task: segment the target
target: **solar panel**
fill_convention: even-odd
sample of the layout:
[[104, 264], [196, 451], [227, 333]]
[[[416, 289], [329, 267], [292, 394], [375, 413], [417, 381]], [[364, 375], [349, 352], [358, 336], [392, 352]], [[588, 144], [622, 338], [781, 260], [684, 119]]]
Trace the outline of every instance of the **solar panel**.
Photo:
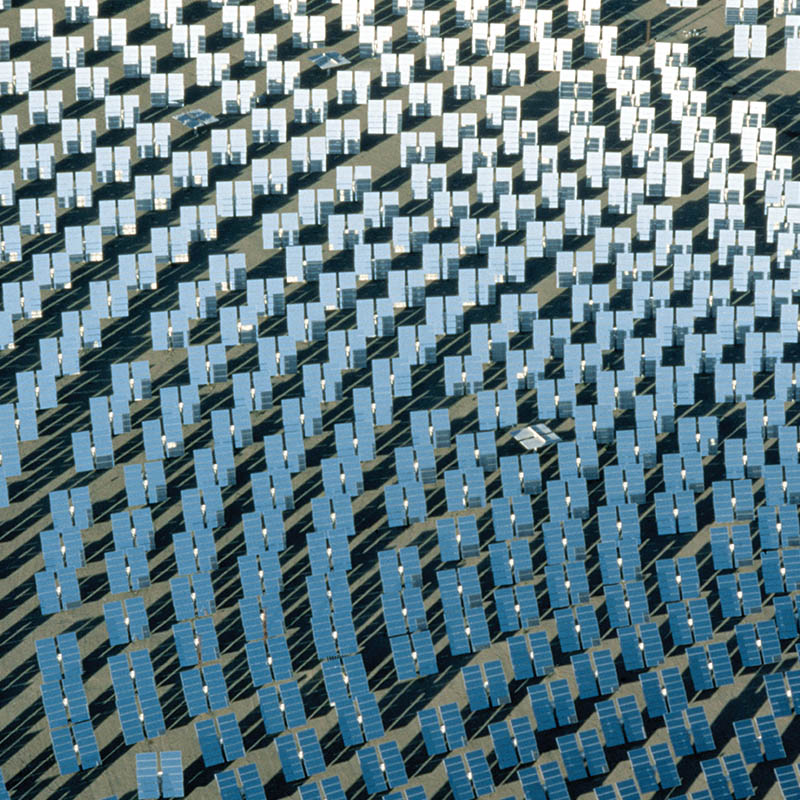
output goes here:
[[371, 794], [384, 791], [387, 786], [384, 770], [382, 768], [382, 763], [378, 755], [377, 748], [373, 747], [369, 747], [358, 751], [358, 755], [359, 761], [366, 786], [367, 792]]
[[546, 800], [546, 792], [538, 771], [536, 767], [533, 766], [519, 770], [518, 774], [525, 800]]
[[699, 642], [708, 641], [713, 637], [713, 629], [706, 599], [697, 597], [689, 599], [688, 603], [692, 629], [695, 641]]
[[479, 665], [468, 665], [462, 668], [462, 675], [471, 711], [474, 711], [489, 708], [490, 704], [484, 684], [483, 676]]
[[762, 716], [756, 718], [756, 723], [761, 741], [764, 751], [764, 756], [767, 761], [778, 760], [787, 757], [780, 734], [773, 716]]
[[277, 737], [275, 741], [284, 777], [287, 782], [292, 782], [304, 779], [306, 775], [302, 762], [300, 758], [294, 736], [291, 734], [287, 734]]
[[511, 718], [511, 725], [520, 762], [524, 764], [532, 762], [537, 759], [539, 754], [538, 747], [533, 729], [529, 719], [526, 715], [525, 717]]
[[775, 623], [771, 620], [756, 622], [756, 628], [761, 655], [765, 664], [779, 662], [781, 658], [781, 647]]
[[581, 746], [586, 763], [589, 775], [594, 776], [607, 773], [609, 770], [603, 746], [600, 740], [599, 734], [597, 730], [594, 728], [579, 732], [579, 737]]
[[554, 708], [545, 685], [528, 686], [528, 692], [532, 709], [538, 730], [549, 730], [556, 727]]
[[502, 664], [499, 660], [485, 663], [483, 667], [486, 678], [490, 700], [493, 705], [500, 705], [511, 702], [509, 691]]
[[620, 719], [614, 700], [599, 701], [595, 706], [607, 746], [616, 746], [625, 742], [625, 737]]
[[722, 760], [733, 787], [734, 797], [738, 799], [750, 797], [754, 794], [754, 790], [744, 760], [739, 752], [723, 756]]
[[558, 720], [560, 725], [564, 725], [571, 724], [577, 721], [577, 715], [571, 691], [567, 679], [560, 679], [558, 680], [552, 680], [549, 685]]
[[152, 799], [161, 797], [161, 790], [159, 785], [158, 768], [158, 753], [150, 752], [136, 754], [136, 772], [138, 794], [140, 798]]
[[142, 722], [139, 716], [139, 710], [134, 690], [133, 680], [131, 676], [127, 658], [125, 655], [109, 656], [108, 663], [124, 740], [126, 745], [133, 744], [144, 739], [144, 732]]
[[701, 646], [696, 646], [688, 648], [687, 653], [690, 672], [695, 691], [709, 690], [714, 688], [714, 684], [709, 666], [709, 660], [705, 648]]
[[694, 706], [686, 709], [686, 714], [694, 743], [695, 752], [706, 752], [715, 749], [713, 736], [702, 706]]
[[662, 695], [658, 674], [654, 673], [645, 673], [640, 676], [640, 681], [648, 713], [651, 718], [663, 716], [667, 713], [666, 701]]
[[645, 748], [636, 748], [628, 751], [628, 754], [634, 774], [634, 778], [638, 786], [640, 792], [647, 793], [657, 791], [659, 787], [649, 755]]
[[727, 644], [723, 642], [711, 642], [707, 647], [713, 673], [714, 680], [717, 687], [734, 684], [734, 676], [729, 654], [728, 655]]
[[439, 709], [445, 729], [445, 733], [449, 749], [453, 750], [466, 744], [467, 738], [460, 712], [457, 703], [450, 703], [441, 705]]
[[224, 762], [215, 720], [202, 720], [195, 723], [195, 728], [203, 759], [204, 765], [207, 767], [215, 766]]
[[163, 714], [156, 687], [154, 673], [148, 650], [139, 650], [129, 653], [132, 668], [135, 674], [136, 689], [144, 720], [145, 733], [150, 738], [163, 734], [166, 730]]
[[244, 756], [245, 750], [238, 722], [234, 713], [222, 715], [217, 718], [226, 760], [231, 761]]
[[445, 753], [448, 750], [440, 724], [438, 715], [436, 709], [424, 709], [418, 712], [418, 718], [424, 742], [429, 756]]
[[570, 734], [570, 735], [558, 737], [556, 740], [559, 751], [565, 766], [567, 780], [579, 780], [588, 776], [582, 753], [579, 747], [576, 734]]
[[567, 653], [574, 652], [581, 649], [581, 647], [572, 608], [554, 608], [554, 614], [556, 621], [558, 633], [558, 639], [562, 652]]
[[480, 749], [466, 752], [465, 756], [470, 773], [475, 792], [475, 796], [478, 797], [494, 792], [495, 787], [484, 752]]
[[755, 764], [759, 763], [763, 760], [764, 756], [761, 745], [755, 727], [755, 722], [751, 719], [744, 719], [734, 721], [733, 725], [740, 748], [747, 764]]
[[446, 757], [444, 761], [445, 768], [450, 786], [455, 800], [473, 800], [475, 794], [461, 755]]
[[658, 774], [658, 781], [662, 788], [673, 788], [681, 785], [681, 780], [668, 744], [662, 742], [655, 744], [650, 747], [650, 751]]

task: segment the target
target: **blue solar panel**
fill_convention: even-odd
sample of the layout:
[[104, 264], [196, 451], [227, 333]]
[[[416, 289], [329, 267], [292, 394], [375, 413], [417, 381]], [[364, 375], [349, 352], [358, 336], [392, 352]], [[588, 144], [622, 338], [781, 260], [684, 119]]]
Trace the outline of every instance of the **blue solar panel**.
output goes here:
[[72, 729], [75, 739], [75, 743], [78, 747], [78, 751], [81, 761], [81, 769], [88, 769], [92, 767], [99, 767], [101, 762], [100, 757], [100, 752], [97, 748], [97, 740], [95, 737], [91, 722], [78, 722]]
[[78, 759], [77, 754], [74, 749], [74, 744], [70, 728], [66, 727], [55, 730], [51, 729], [50, 733], [53, 750], [61, 776], [79, 771]]
[[520, 769], [518, 773], [519, 778], [525, 800], [548, 800], [545, 789], [536, 767], [532, 766], [524, 769]]
[[665, 700], [662, 695], [660, 682], [657, 674], [653, 673], [640, 674], [640, 680], [648, 714], [652, 718], [656, 718], [662, 716], [667, 713], [667, 708]]
[[312, 728], [297, 731], [297, 739], [299, 747], [303, 754], [303, 761], [306, 771], [309, 776], [325, 771], [326, 766], [323, 754], [317, 736], [316, 731]]
[[658, 781], [662, 788], [674, 788], [680, 786], [681, 782], [677, 769], [668, 744], [664, 743], [659, 743], [651, 746], [650, 750], [658, 775]]
[[551, 680], [549, 686], [559, 725], [567, 725], [577, 722], [577, 715], [571, 691], [567, 679]]
[[673, 642], [676, 646], [683, 646], [692, 644], [693, 640], [692, 631], [690, 627], [687, 611], [684, 602], [667, 603], [667, 608], [671, 634]]
[[286, 734], [275, 739], [275, 741], [280, 761], [285, 780], [290, 783], [296, 781], [301, 780], [305, 778], [305, 773], [302, 762], [299, 756], [297, 746], [293, 734]]
[[219, 772], [215, 776], [218, 791], [220, 796], [220, 800], [241, 800], [242, 796], [234, 771]]
[[690, 735], [684, 717], [683, 712], [677, 711], [666, 714], [665, 717], [668, 735], [674, 751], [677, 756], [681, 757], [694, 753]]
[[708, 659], [704, 646], [696, 646], [687, 649], [687, 654], [690, 673], [695, 690], [696, 692], [713, 689], [714, 685]]
[[386, 781], [381, 766], [381, 762], [378, 755], [376, 747], [368, 747], [357, 751], [360, 766], [368, 794], [373, 794], [383, 792], [387, 787]]
[[782, 740], [773, 716], [762, 716], [756, 718], [756, 723], [764, 750], [764, 754], [767, 761], [783, 759], [786, 755]]
[[415, 663], [413, 658], [411, 645], [408, 636], [390, 637], [390, 646], [392, 651], [393, 661], [398, 681], [403, 681], [413, 679], [417, 677], [417, 673]]
[[[325, 799], [326, 800], [346, 800], [346, 796], [342, 787], [340, 779], [338, 776], [332, 776], [327, 778], [323, 778], [320, 783]], [[420, 800], [425, 800], [424, 795]]]
[[266, 733], [272, 735], [283, 732], [286, 728], [284, 717], [280, 707], [280, 702], [276, 687], [272, 686], [265, 686], [258, 689], [257, 694], [259, 702], [259, 706]]
[[547, 687], [543, 685], [528, 686], [528, 692], [532, 709], [536, 722], [538, 730], [549, 730], [556, 727], [554, 709], [548, 693]]
[[133, 744], [144, 739], [144, 732], [142, 723], [139, 718], [139, 710], [135, 695], [133, 680], [131, 676], [127, 658], [124, 654], [108, 657], [109, 669], [124, 740], [126, 745]]
[[576, 734], [569, 734], [569, 735], [558, 737], [556, 740], [559, 751], [565, 767], [567, 780], [571, 781], [576, 780], [580, 780], [588, 776], [582, 753], [579, 747]]
[[754, 720], [748, 718], [734, 721], [734, 730], [742, 753], [747, 764], [755, 764], [759, 763], [763, 760], [764, 756], [759, 738], [755, 728], [755, 724]]
[[739, 573], [739, 579], [742, 595], [742, 602], [745, 614], [760, 613], [762, 606], [762, 597], [758, 574], [754, 572]]
[[701, 761], [701, 767], [712, 797], [714, 800], [731, 797], [729, 785], [720, 760], [718, 759], [710, 759]]
[[601, 639], [598, 621], [593, 606], [589, 605], [582, 605], [575, 609], [579, 627], [581, 647], [585, 649], [599, 644]]
[[515, 739], [520, 762], [524, 764], [533, 762], [538, 758], [539, 752], [535, 736], [531, 722], [528, 717], [511, 718], [511, 723], [512, 731]]
[[194, 641], [194, 632], [190, 622], [182, 622], [172, 626], [172, 630], [179, 661], [180, 667], [188, 667], [197, 666], [199, 662], [197, 650]]
[[279, 686], [281, 701], [284, 706], [284, 713], [287, 724], [287, 728], [299, 727], [305, 725], [307, 721], [306, 714], [301, 694], [298, 685], [296, 681], [290, 681]]
[[67, 707], [69, 711], [70, 718], [72, 722], [89, 721], [89, 716], [88, 703], [84, 687], [79, 675], [65, 675], [62, 683], [64, 694], [67, 700]]
[[580, 699], [592, 698], [598, 696], [598, 690], [597, 681], [595, 674], [594, 665], [590, 656], [588, 653], [582, 653], [571, 656], [571, 662], [578, 689]]
[[460, 558], [455, 519], [449, 518], [437, 520], [437, 536], [441, 560], [443, 562], [458, 561]]
[[160, 756], [162, 777], [161, 780], [161, 790], [163, 798], [180, 798], [184, 796], [182, 757], [181, 751], [161, 751]]
[[40, 688], [43, 703], [49, 728], [58, 728], [68, 726], [68, 721], [66, 709], [63, 702], [63, 696], [60, 682], [43, 683]]
[[765, 620], [756, 623], [756, 629], [760, 645], [761, 655], [765, 664], [780, 662], [781, 656], [781, 647], [776, 626], [773, 620]]
[[471, 711], [475, 711], [489, 708], [490, 704], [484, 684], [483, 676], [479, 665], [468, 665], [462, 668], [462, 675]]
[[549, 762], [541, 765], [541, 771], [548, 797], [551, 800], [568, 800], [570, 796], [560, 768], [556, 762]]
[[692, 736], [696, 752], [705, 752], [716, 749], [711, 729], [706, 718], [705, 712], [702, 706], [694, 706], [686, 709], [686, 716]]
[[490, 770], [483, 750], [479, 749], [467, 752], [465, 756], [471, 774], [471, 778], [474, 788], [477, 797], [492, 793], [495, 789]]
[[217, 720], [219, 728], [226, 760], [231, 761], [244, 756], [245, 752], [244, 745], [238, 722], [234, 713], [230, 713], [219, 716]]
[[43, 615], [47, 615], [57, 613], [61, 610], [61, 603], [57, 591], [53, 573], [49, 572], [37, 572], [35, 575], [36, 590], [40, 605], [40, 610]]
[[514, 584], [514, 580], [510, 563], [507, 543], [504, 541], [489, 544], [489, 554], [492, 573], [495, 586], [501, 586]]
[[514, 679], [519, 680], [533, 678], [532, 653], [528, 650], [525, 635], [508, 637], [507, 642]]
[[613, 700], [599, 701], [595, 706], [605, 741], [607, 746], [617, 746], [625, 743], [625, 737], [623, 731], [622, 726], [615, 704]]
[[353, 699], [347, 697], [339, 702], [336, 707], [338, 722], [344, 745], [348, 747], [358, 745], [364, 743], [364, 736], [358, 720], [358, 713]]
[[[789, 697], [794, 697], [794, 690], [798, 684], [797, 679], [800, 675], [797, 670], [786, 673], [774, 673], [764, 675], [764, 682], [773, 717], [792, 716], [792, 702]], [[789, 692], [787, 692], [785, 678], [789, 678]]]
[[753, 786], [743, 759], [741, 753], [735, 753], [723, 756], [722, 760], [732, 784], [734, 796], [737, 800], [742, 800], [755, 794]]
[[713, 675], [715, 683], [717, 687], [732, 685], [735, 679], [726, 642], [711, 642], [707, 647]]
[[568, 607], [570, 604], [569, 594], [566, 585], [563, 565], [559, 563], [555, 565], [549, 565], [545, 567], [545, 576], [550, 605], [553, 609], [560, 609]]
[[518, 764], [518, 759], [513, 740], [508, 728], [507, 721], [502, 721], [489, 724], [489, 730], [498, 764], [501, 769], [505, 769], [514, 766]]
[[208, 704], [211, 711], [225, 709], [229, 704], [227, 688], [223, 673], [222, 666], [218, 664], [211, 664], [203, 667], [203, 677], [207, 690]]
[[609, 770], [603, 746], [600, 740], [599, 734], [596, 729], [593, 728], [579, 732], [580, 743], [586, 763], [589, 775], [594, 776], [607, 773]]
[[461, 755], [446, 757], [444, 763], [449, 783], [455, 800], [472, 800], [475, 796], [473, 788], [465, 767]]
[[642, 656], [642, 649], [640, 646], [639, 636], [635, 627], [622, 627], [617, 630], [617, 634], [619, 639], [624, 664], [626, 671], [633, 671], [645, 668]]
[[43, 679], [45, 683], [59, 681], [62, 674], [56, 647], [56, 640], [52, 638], [44, 638], [36, 641], [35, 644], [37, 663]]
[[215, 766], [224, 762], [221, 746], [216, 725], [214, 719], [202, 720], [195, 723], [195, 728], [205, 767]]
[[627, 695], [622, 697], [618, 698], [617, 703], [622, 721], [626, 737], [629, 742], [641, 741], [646, 738], [643, 718], [636, 699], [634, 695]]
[[148, 650], [140, 650], [129, 653], [131, 664], [135, 674], [135, 683], [144, 720], [145, 731], [148, 738], [153, 738], [166, 732], [166, 728], [162, 710], [156, 687], [154, 673]]
[[709, 641], [713, 636], [713, 628], [706, 598], [689, 598], [688, 604], [694, 638], [698, 642]]
[[494, 706], [502, 705], [511, 701], [507, 683], [502, 665], [499, 660], [485, 663], [483, 667], [488, 687], [488, 691], [491, 703]]
[[424, 709], [418, 712], [418, 718], [424, 742], [429, 756], [440, 754], [448, 750], [441, 727], [436, 709]]
[[161, 795], [158, 773], [158, 753], [150, 752], [136, 754], [136, 770], [138, 797], [142, 800], [157, 800]]
[[180, 673], [181, 681], [184, 697], [190, 718], [205, 713], [209, 710], [208, 702], [204, 688], [203, 680], [198, 669], [192, 669]]
[[670, 711], [681, 710], [688, 707], [688, 702], [682, 676], [677, 667], [668, 667], [661, 670], [661, 676], [667, 695]]
[[628, 751], [628, 754], [634, 774], [634, 778], [638, 786], [640, 792], [647, 793], [658, 791], [659, 786], [648, 754], [646, 748], [635, 748]]
[[439, 669], [431, 635], [429, 631], [425, 630], [412, 633], [411, 638], [412, 643], [416, 656], [417, 666], [421, 677], [438, 674]]
[[619, 679], [613, 657], [610, 650], [599, 650], [594, 653], [594, 662], [597, 673], [597, 678], [599, 690], [601, 694], [611, 694], [619, 688]]
[[581, 649], [581, 645], [579, 639], [573, 612], [571, 608], [555, 608], [554, 613], [557, 626], [559, 644], [563, 653], [569, 653], [577, 651]]
[[445, 733], [449, 749], [453, 750], [465, 745], [467, 741], [466, 733], [461, 715], [457, 703], [449, 703], [441, 706], [439, 709], [445, 729]]

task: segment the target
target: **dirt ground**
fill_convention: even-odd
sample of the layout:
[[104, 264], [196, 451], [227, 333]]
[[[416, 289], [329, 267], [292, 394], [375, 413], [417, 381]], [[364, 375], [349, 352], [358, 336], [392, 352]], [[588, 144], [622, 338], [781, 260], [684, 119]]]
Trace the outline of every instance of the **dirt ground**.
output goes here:
[[[169, 583], [176, 571], [171, 536], [183, 528], [179, 492], [195, 485], [192, 449], [211, 446], [210, 410], [232, 407], [231, 381], [201, 388], [202, 422], [184, 427], [186, 455], [165, 461], [169, 499], [152, 507], [157, 546], [148, 559], [152, 585], [143, 591], [152, 636], [125, 648], [109, 647], [102, 606], [111, 599], [103, 557], [112, 547], [110, 515], [127, 507], [122, 466], [144, 461], [141, 421], [158, 418], [160, 388], [189, 383], [185, 350], [152, 351], [149, 312], [178, 307], [178, 283], [208, 278], [207, 254], [245, 252], [249, 278], [285, 277], [284, 255], [262, 247], [260, 213], [296, 211], [298, 188], [334, 188], [337, 164], [371, 165], [373, 189], [398, 190], [403, 215], [431, 214], [431, 202], [412, 202], [408, 170], [400, 169], [400, 136], [366, 135], [366, 105], [341, 108], [335, 101], [335, 75], [322, 73], [291, 45], [291, 22], [275, 23], [271, 2], [256, 5], [256, 31], [277, 33], [281, 56], [301, 63], [301, 86], [328, 89], [331, 115], [358, 119], [363, 127], [361, 155], [329, 158], [327, 173], [291, 178], [289, 195], [257, 198], [252, 220], [220, 220], [218, 241], [192, 245], [190, 262], [160, 267], [157, 290], [131, 292], [128, 318], [103, 321], [103, 348], [81, 353], [81, 374], [58, 379], [59, 408], [38, 413], [39, 440], [21, 445], [23, 476], [9, 479], [10, 506], [0, 511], [0, 767], [12, 798], [135, 798], [135, 753], [181, 749], [187, 798], [217, 798], [214, 774], [240, 762], [206, 770], [181, 691]], [[441, 356], [470, 352], [469, 325], [499, 320], [498, 304], [466, 309], [464, 334], [439, 338], [437, 365], [413, 367], [414, 397], [395, 400], [393, 425], [376, 428], [377, 458], [363, 465], [365, 491], [353, 500], [357, 533], [350, 543], [352, 570], [348, 573], [359, 645], [389, 738], [399, 742], [410, 780], [438, 799], [451, 792], [441, 757], [427, 758], [416, 716], [421, 708], [456, 701], [465, 717], [470, 750], [481, 747], [490, 759], [498, 798], [523, 796], [516, 769], [498, 769], [487, 727], [490, 721], [532, 714], [525, 681], [511, 681], [511, 705], [469, 714], [460, 667], [500, 659], [510, 680], [512, 674], [506, 641], [495, 616], [487, 546], [493, 537], [489, 506], [462, 512], [477, 516], [482, 546], [478, 567], [493, 646], [469, 656], [450, 656], [435, 571], [441, 568], [435, 520], [445, 516], [444, 471], [455, 467], [455, 434], [477, 430], [476, 396], [445, 396]], [[738, 751], [732, 721], [769, 712], [761, 673], [795, 667], [794, 643], [785, 641], [781, 664], [756, 670], [740, 666], [731, 620], [721, 617], [709, 544], [711, 481], [723, 477], [722, 452], [704, 463], [707, 489], [697, 498], [699, 533], [660, 538], [656, 533], [651, 493], [661, 490], [661, 465], [647, 472], [648, 502], [641, 505], [642, 559], [652, 618], [659, 623], [669, 665], [681, 668], [691, 703], [701, 703], [714, 732], [716, 752], [678, 761], [683, 785], [670, 796], [706, 789], [699, 760]], [[752, 190], [756, 167], [737, 162], [737, 138], [728, 133], [732, 99], [766, 99], [768, 125], [778, 128], [778, 153], [795, 155], [797, 78], [784, 70], [783, 22], [762, 2], [758, 20], [768, 27], [769, 54], [763, 59], [733, 59], [732, 29], [724, 24], [724, 3], [714, 0], [694, 9], [668, 9], [662, 0], [640, 3], [605, 1], [601, 23], [619, 26], [618, 53], [642, 56], [642, 77], [652, 79], [658, 130], [670, 132], [670, 159], [684, 161], [684, 195], [664, 201], [674, 208], [674, 229], [692, 229], [696, 253], [714, 251], [706, 230], [707, 182], [691, 179], [691, 154], [678, 152], [679, 126], [670, 122], [652, 65], [654, 41], [688, 41], [698, 89], [708, 91], [708, 114], [718, 118], [717, 139], [731, 142], [732, 170], [744, 172], [748, 188], [746, 224], [762, 235], [762, 197]], [[237, 557], [245, 552], [240, 515], [253, 509], [249, 473], [265, 470], [262, 438], [282, 430], [281, 400], [303, 394], [300, 374], [273, 380], [274, 409], [251, 414], [256, 443], [236, 451], [236, 485], [223, 490], [226, 523], [214, 531], [220, 567], [213, 574], [222, 665], [248, 753], [241, 763], [256, 763], [270, 800], [295, 794], [298, 786], [284, 782], [274, 742], [265, 734], [244, 654]], [[284, 615], [295, 672], [310, 720], [323, 746], [329, 775], [338, 775], [350, 800], [366, 795], [355, 749], [344, 747], [326, 697], [310, 631], [305, 576], [310, 573], [305, 535], [312, 530], [311, 499], [322, 494], [320, 460], [335, 454], [333, 424], [352, 420], [351, 390], [371, 380], [364, 370], [345, 372], [343, 400], [323, 405], [324, 432], [306, 440], [307, 469], [293, 477], [296, 508], [286, 516], [287, 548], [281, 555]], [[193, 135], [172, 119], [175, 109], [151, 109], [148, 81], [123, 78], [122, 54], [92, 51], [92, 25], [66, 25], [63, 4], [31, 2], [0, 12], [0, 28], [9, 28], [12, 58], [31, 62], [32, 88], [63, 90], [64, 117], [97, 119], [97, 144], [130, 146], [134, 174], [171, 174], [170, 160], [138, 160], [134, 131], [106, 131], [102, 102], [76, 102], [73, 72], [50, 70], [50, 42], [20, 42], [20, 9], [52, 7], [56, 36], [84, 36], [87, 66], [109, 67], [111, 94], [138, 94], [143, 121], [170, 122], [173, 150], [210, 149], [210, 132]], [[150, 227], [177, 224], [180, 205], [214, 202], [214, 181], [251, 178], [249, 166], [212, 168], [209, 188], [174, 191], [171, 211], [139, 212], [136, 237], [104, 237], [104, 260], [73, 267], [72, 288], [44, 293], [42, 318], [15, 322], [15, 348], [0, 353], [0, 403], [16, 403], [16, 372], [40, 368], [38, 339], [61, 335], [61, 312], [89, 307], [89, 282], [117, 278], [119, 254], [150, 249]], [[56, 766], [40, 696], [34, 641], [66, 631], [77, 632], [92, 720], [103, 762], [101, 767], [61, 777]], [[714, 625], [714, 641], [728, 641], [736, 673], [736, 684], [693, 698], [685, 647], [673, 647], [656, 584], [655, 559], [694, 554]], [[397, 683], [381, 611], [377, 552], [417, 544], [423, 567], [423, 594], [440, 670], [436, 678]], [[38, 533], [52, 526], [48, 498], [51, 491], [89, 485], [95, 524], [83, 533], [87, 563], [80, 571], [82, 607], [43, 618], [35, 592], [34, 574], [44, 568]], [[402, 529], [388, 528], [382, 488], [394, 479], [394, 448], [411, 444], [410, 410], [448, 407], [453, 435], [451, 447], [437, 450], [437, 484], [426, 490], [428, 520]], [[89, 397], [111, 395], [111, 363], [148, 360], [154, 397], [132, 403], [132, 433], [114, 437], [115, 468], [77, 475], [74, 470], [70, 433], [89, 429]], [[145, 647], [150, 651], [168, 732], [156, 740], [124, 747], [106, 660], [110, 654]], [[542, 144], [558, 144], [562, 169], [585, 175], [585, 164], [569, 161], [569, 136], [556, 131], [558, 75], [537, 69], [537, 45], [518, 42], [518, 14], [493, 1], [489, 19], [507, 24], [509, 51], [527, 54], [526, 85], [502, 90], [522, 97], [522, 118], [538, 120]], [[148, 2], [102, 2], [99, 17], [125, 17], [129, 43], [157, 47], [158, 71], [185, 74], [186, 106], [220, 115], [220, 90], [197, 88], [194, 61], [173, 59], [170, 32], [150, 29]], [[628, 176], [630, 143], [618, 142], [618, 114], [604, 80], [605, 61], [582, 58], [581, 32], [567, 28], [566, 3], [541, 2], [554, 13], [553, 35], [576, 39], [574, 66], [594, 71], [594, 123], [607, 125], [607, 149], [622, 151]], [[644, 707], [638, 675], [624, 671], [616, 634], [608, 624], [597, 562], [596, 506], [605, 503], [603, 481], [589, 481], [592, 513], [584, 527], [593, 604], [601, 621], [602, 648], [613, 651], [622, 684], [614, 696], [634, 694]], [[24, 260], [1, 267], [3, 283], [31, 279], [31, 254], [63, 249], [63, 226], [96, 223], [98, 199], [133, 197], [133, 185], [96, 185], [92, 210], [59, 210], [58, 234], [23, 238]], [[452, 72], [425, 72], [425, 45], [406, 42], [406, 17], [393, 16], [390, 2], [377, 4], [376, 23], [393, 25], [394, 52], [413, 52], [417, 80], [443, 83], [446, 109], [485, 115], [484, 101], [457, 102], [451, 94]], [[265, 90], [265, 70], [244, 68], [242, 39], [223, 39], [221, 11], [198, 1], [184, 7], [184, 23], [205, 25], [209, 52], [230, 52], [233, 78], [256, 80], [258, 94]], [[372, 97], [407, 100], [407, 88], [381, 89], [379, 60], [358, 58], [358, 34], [340, 31], [341, 6], [310, 2], [308, 14], [324, 14], [328, 24], [326, 44], [372, 74]], [[570, 317], [569, 290], [556, 289], [553, 259], [529, 259], [524, 286], [505, 284], [497, 293], [537, 292], [542, 317]], [[547, 497], [533, 497], [536, 532], [531, 541], [539, 602], [558, 668], [552, 678], [566, 677], [577, 695], [570, 660], [559, 649], [545, 587], [541, 523], [547, 521]], [[0, 112], [17, 116], [21, 143], [54, 141], [59, 171], [93, 170], [93, 155], [64, 156], [58, 128], [29, 125], [26, 97], [2, 96]], [[474, 180], [462, 174], [460, 153], [441, 148], [441, 119], [405, 119], [405, 130], [437, 132], [437, 162], [446, 163], [450, 189], [469, 190], [474, 216], [497, 216], [497, 206], [479, 206]], [[773, 767], [797, 760], [794, 717], [778, 719], [788, 760], [748, 767], [757, 797], [779, 797]], [[742, 406], [714, 405], [713, 384], [698, 378], [698, 404], [681, 412], [719, 416], [721, 437], [736, 434], [744, 419]], [[590, 797], [596, 787], [631, 777], [625, 746], [606, 749], [609, 774], [568, 784], [572, 798]], [[554, 737], [599, 726], [593, 700], [577, 701], [579, 723], [537, 736], [541, 763], [560, 760]], [[22, 181], [15, 153], [1, 152], [1, 169], [14, 169], [18, 199], [55, 193], [55, 183]], [[469, 56], [470, 31], [455, 29], [454, 4], [440, 1], [442, 36], [459, 36], [463, 63], [491, 63]], [[256, 345], [244, 344], [227, 349], [229, 374], [258, 369]], [[191, 344], [219, 342], [218, 325], [214, 320], [192, 323]], [[326, 362], [327, 343], [298, 345], [298, 364]], [[500, 156], [500, 164], [512, 166], [516, 192], [540, 194], [540, 184], [523, 183], [521, 161]], [[315, 302], [318, 289], [312, 284], [287, 284], [286, 302]], [[612, 269], [597, 268], [598, 281], [608, 278], [614, 307], [629, 308], [629, 291], [617, 290]], [[536, 418], [535, 391], [517, 392], [520, 424]], [[288, 144], [250, 146], [250, 158], [290, 158]], [[355, 312], [339, 310], [326, 313], [326, 330], [355, 327]], [[369, 341], [369, 359], [396, 356], [395, 338]], [[503, 364], [484, 367], [485, 389], [506, 388]], [[424, 323], [424, 308], [396, 309], [395, 325]], [[258, 326], [261, 337], [285, 334], [285, 321], [266, 316]], [[663, 720], [646, 720], [649, 745], [668, 740]], [[359, 284], [358, 297], [386, 297], [384, 280]], [[496, 436], [499, 456], [521, 452], [504, 428]], [[542, 453], [543, 478], [558, 478], [555, 448]], [[350, 267], [349, 254], [326, 251], [326, 271]], [[427, 295], [457, 294], [456, 281], [429, 284]], [[487, 499], [502, 496], [499, 472], [486, 476]], [[324, 135], [324, 126], [291, 124], [290, 135]], [[323, 226], [302, 228], [302, 243], [325, 241]], [[220, 305], [244, 305], [244, 292], [217, 293]], [[249, 117], [221, 117], [220, 126], [250, 130]], [[592, 341], [591, 325], [573, 325], [573, 341]], [[563, 438], [575, 438], [571, 419], [551, 421]], [[658, 454], [678, 450], [674, 435], [661, 435]], [[565, 238], [565, 249], [591, 249], [594, 240]], [[416, 253], [396, 258], [392, 268], [418, 266]], [[611, 217], [604, 211], [603, 223], [634, 227], [634, 218]], [[616, 447], [600, 447], [601, 466], [615, 462]], [[633, 427], [633, 412], [617, 412], [617, 428]], [[746, 621], [773, 617], [770, 600]], [[16, 208], [2, 208], [1, 224], [17, 223]], [[432, 233], [432, 241], [453, 241], [456, 229]], [[531, 347], [530, 334], [514, 335], [513, 348]], [[499, 244], [519, 244], [519, 232], [500, 235]], [[279, 97], [273, 106], [292, 112], [292, 97]], [[714, 278], [731, 275], [712, 255]], [[486, 256], [469, 256], [461, 266], [483, 266]], [[389, 231], [369, 233], [368, 241], [388, 241]], [[562, 219], [561, 210], [539, 214], [542, 219]], [[581, 196], [608, 199], [582, 185]], [[756, 503], [763, 502], [762, 480], [756, 480]], [[789, 405], [786, 422], [796, 421], [796, 406]], [[338, 204], [337, 213], [356, 211], [352, 204]]]

